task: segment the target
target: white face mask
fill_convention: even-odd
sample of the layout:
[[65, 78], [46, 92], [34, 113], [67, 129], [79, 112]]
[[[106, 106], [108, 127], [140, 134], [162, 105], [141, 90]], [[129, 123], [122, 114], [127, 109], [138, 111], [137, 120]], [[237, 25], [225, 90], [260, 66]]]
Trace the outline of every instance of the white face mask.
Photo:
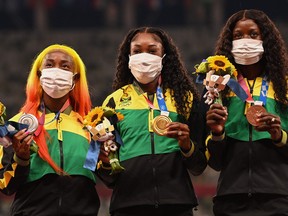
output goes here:
[[43, 89], [47, 94], [53, 98], [61, 98], [74, 88], [73, 78], [74, 74], [72, 72], [60, 69], [61, 68], [46, 68], [48, 69], [43, 69], [42, 72], [40, 79], [40, 83]]
[[131, 72], [137, 81], [143, 84], [146, 84], [151, 82], [160, 75], [162, 67], [162, 58], [156, 55], [151, 54], [147, 53], [139, 53], [141, 54], [137, 54], [130, 56], [129, 57], [129, 67], [131, 71]]
[[232, 53], [234, 57], [235, 62], [238, 64], [245, 65], [249, 65], [257, 63], [262, 57], [263, 51], [264, 53], [263, 44], [262, 46], [263, 42], [262, 40], [250, 39], [248, 39], [244, 38], [246, 39], [233, 40], [232, 45]]

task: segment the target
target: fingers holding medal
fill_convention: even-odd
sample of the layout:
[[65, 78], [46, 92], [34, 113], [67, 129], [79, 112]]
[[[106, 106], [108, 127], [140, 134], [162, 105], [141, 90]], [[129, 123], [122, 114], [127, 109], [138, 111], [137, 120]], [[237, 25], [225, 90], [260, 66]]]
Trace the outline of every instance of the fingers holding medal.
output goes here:
[[160, 115], [158, 116], [153, 119], [152, 126], [153, 131], [160, 136], [164, 136], [166, 132], [167, 126], [171, 121], [172, 123], [172, 120], [167, 116], [164, 115]]
[[262, 120], [261, 122], [261, 114], [265, 113], [266, 111], [264, 107], [260, 105], [254, 105], [248, 108], [250, 109], [247, 110], [246, 117], [248, 122], [253, 126], [258, 126], [264, 123], [263, 122]]
[[189, 134], [190, 136], [190, 131], [188, 125], [178, 122], [172, 122], [167, 125], [167, 129], [166, 136], [168, 137], [177, 139], [178, 141], [182, 140], [182, 141], [187, 139], [190, 140]]
[[22, 124], [26, 124], [28, 126], [27, 131], [27, 132], [31, 132], [32, 133], [36, 131], [38, 127], [38, 120], [34, 115], [27, 113], [29, 114], [24, 114], [19, 118], [18, 122]]
[[281, 121], [279, 117], [267, 112], [263, 106], [259, 105], [252, 105], [247, 111], [246, 116], [247, 120], [250, 124], [254, 126], [254, 128], [258, 131], [266, 131], [271, 132], [275, 130], [277, 130], [281, 131]]
[[160, 120], [157, 120], [157, 125], [155, 120], [153, 123], [154, 123], [152, 127], [154, 132], [158, 135], [163, 136], [167, 136], [167, 137], [179, 139], [179, 138], [184, 137], [188, 135], [189, 137], [189, 130], [188, 125], [177, 122], [172, 122], [172, 121], [165, 118], [158, 119]]

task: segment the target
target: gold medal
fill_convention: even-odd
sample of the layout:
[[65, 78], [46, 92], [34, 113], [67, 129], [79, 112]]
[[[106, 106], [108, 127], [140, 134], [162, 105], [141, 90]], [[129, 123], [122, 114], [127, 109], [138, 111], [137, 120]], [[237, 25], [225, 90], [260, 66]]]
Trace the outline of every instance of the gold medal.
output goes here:
[[172, 121], [168, 116], [162, 115], [160, 115], [158, 116], [153, 119], [152, 126], [153, 131], [157, 134], [161, 136], [163, 136], [166, 130], [166, 126], [169, 122], [173, 122]]

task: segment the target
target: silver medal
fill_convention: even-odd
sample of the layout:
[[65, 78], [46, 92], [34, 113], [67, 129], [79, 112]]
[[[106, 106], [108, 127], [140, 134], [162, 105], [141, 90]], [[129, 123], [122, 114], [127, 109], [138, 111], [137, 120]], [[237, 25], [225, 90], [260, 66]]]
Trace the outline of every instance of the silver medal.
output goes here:
[[38, 121], [36, 117], [34, 115], [30, 114], [24, 114], [19, 118], [18, 122], [24, 124], [28, 125], [28, 129], [27, 130], [28, 132], [32, 132], [32, 133], [36, 131], [38, 127]]

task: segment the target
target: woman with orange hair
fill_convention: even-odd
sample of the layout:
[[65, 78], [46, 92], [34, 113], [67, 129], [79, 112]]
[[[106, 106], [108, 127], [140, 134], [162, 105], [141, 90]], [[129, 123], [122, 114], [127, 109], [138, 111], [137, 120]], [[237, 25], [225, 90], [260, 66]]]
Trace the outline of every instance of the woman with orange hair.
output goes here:
[[[0, 188], [2, 192], [8, 195], [16, 193], [11, 209], [11, 215], [82, 215], [97, 216], [100, 204], [98, 195], [95, 186], [95, 173], [83, 167], [88, 149], [90, 138], [88, 132], [83, 129], [82, 118], [91, 110], [91, 102], [87, 83], [85, 66], [78, 54], [70, 47], [63, 45], [56, 44], [47, 47], [38, 55], [33, 64], [29, 75], [26, 87], [26, 100], [19, 113], [10, 120], [17, 122], [24, 116], [27, 120], [29, 127], [19, 131], [12, 137], [12, 145], [6, 148], [0, 146]], [[35, 143], [38, 148], [37, 152], [30, 152], [31, 143]], [[30, 126], [34, 124], [39, 126], [33, 130]]]

